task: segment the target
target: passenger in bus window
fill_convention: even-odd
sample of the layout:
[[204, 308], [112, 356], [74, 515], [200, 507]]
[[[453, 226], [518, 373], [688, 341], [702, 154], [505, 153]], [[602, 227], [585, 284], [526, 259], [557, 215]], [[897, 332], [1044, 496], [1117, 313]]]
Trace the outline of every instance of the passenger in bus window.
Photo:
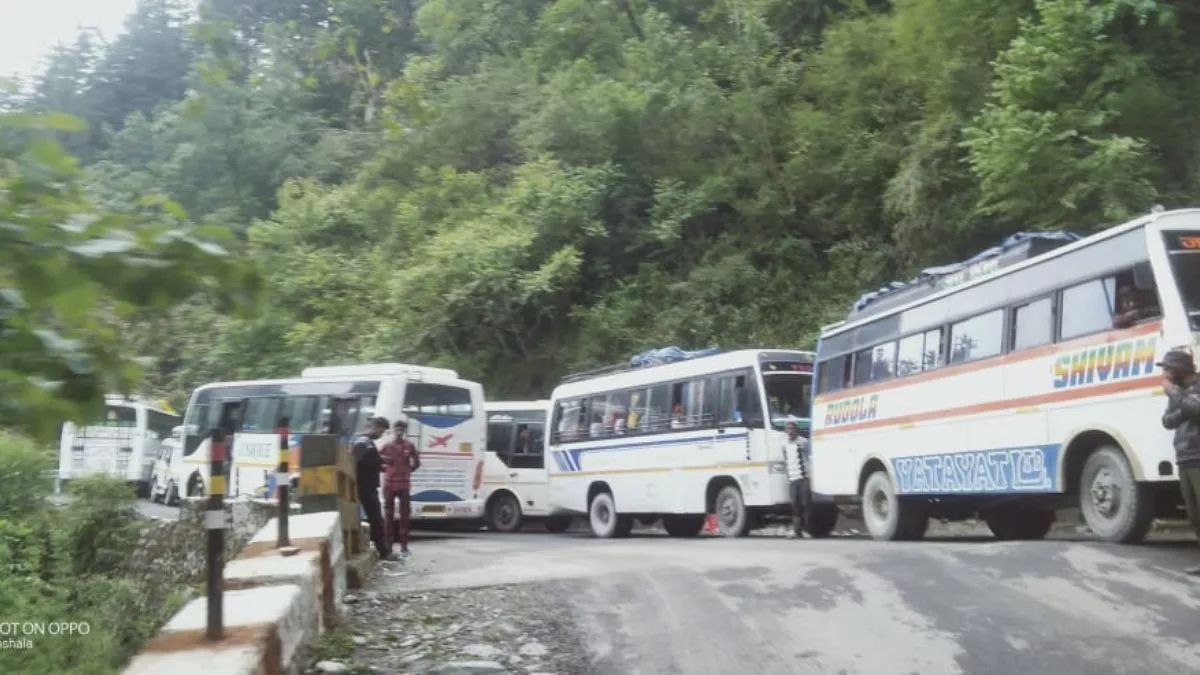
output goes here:
[[[1200, 382], [1193, 358], [1188, 352], [1180, 350], [1170, 350], [1157, 365], [1162, 369], [1166, 381], [1164, 386], [1168, 399], [1167, 409], [1162, 418], [1162, 427], [1174, 430], [1174, 445], [1180, 485], [1188, 517], [1199, 540], [1200, 538]], [[1185, 571], [1192, 575], [1200, 575], [1200, 565]]]
[[524, 424], [519, 425], [514, 446], [514, 454], [530, 454], [532, 451], [532, 440], [529, 427]]
[[675, 429], [682, 429], [685, 425], [686, 417], [682, 403], [677, 402], [674, 405], [670, 422], [670, 428]]
[[1128, 328], [1143, 320], [1159, 316], [1161, 312], [1156, 308], [1152, 308], [1142, 295], [1130, 286], [1122, 286], [1118, 292], [1116, 302], [1116, 313], [1113, 319], [1113, 325], [1117, 328]]

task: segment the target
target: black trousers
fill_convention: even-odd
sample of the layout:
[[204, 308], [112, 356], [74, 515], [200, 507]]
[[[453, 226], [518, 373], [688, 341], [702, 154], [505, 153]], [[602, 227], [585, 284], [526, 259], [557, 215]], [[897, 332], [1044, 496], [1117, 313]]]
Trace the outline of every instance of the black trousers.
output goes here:
[[807, 525], [811, 501], [811, 494], [807, 477], [790, 481], [790, 494], [792, 509], [792, 526], [795, 534], [800, 535]]
[[371, 538], [381, 558], [386, 558], [390, 553], [390, 547], [386, 538], [382, 509], [377, 490], [359, 490], [360, 503], [367, 517]]

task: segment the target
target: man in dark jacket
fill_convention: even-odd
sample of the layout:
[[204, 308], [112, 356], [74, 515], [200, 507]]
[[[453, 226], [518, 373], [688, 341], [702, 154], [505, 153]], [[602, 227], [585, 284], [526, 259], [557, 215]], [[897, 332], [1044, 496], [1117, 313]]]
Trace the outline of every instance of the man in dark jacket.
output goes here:
[[382, 463], [376, 441], [388, 431], [389, 421], [382, 417], [374, 417], [369, 422], [365, 433], [355, 441], [352, 450], [356, 466], [358, 495], [369, 524], [371, 537], [382, 560], [393, 559], [385, 532], [381, 505], [379, 500], [380, 478]]
[[[1165, 429], [1174, 429], [1174, 444], [1180, 485], [1189, 520], [1200, 540], [1200, 383], [1193, 358], [1188, 352], [1180, 350], [1170, 350], [1157, 365], [1162, 368], [1166, 382], [1164, 386], [1168, 399], [1168, 405], [1161, 422]], [[1200, 566], [1187, 570], [1187, 574], [1200, 575]]]

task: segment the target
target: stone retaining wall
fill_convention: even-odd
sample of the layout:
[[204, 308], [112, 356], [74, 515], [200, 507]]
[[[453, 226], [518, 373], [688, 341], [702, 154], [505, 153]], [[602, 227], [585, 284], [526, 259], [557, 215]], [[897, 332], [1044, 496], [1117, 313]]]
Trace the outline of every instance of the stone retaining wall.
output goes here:
[[193, 675], [275, 675], [298, 673], [303, 655], [317, 637], [334, 622], [345, 590], [346, 553], [337, 512], [292, 515], [289, 520], [290, 548], [280, 550], [275, 547], [277, 523], [274, 517], [267, 521], [224, 568], [224, 637], [217, 641], [206, 640], [207, 597], [193, 599], [143, 649], [123, 672], [127, 675]]

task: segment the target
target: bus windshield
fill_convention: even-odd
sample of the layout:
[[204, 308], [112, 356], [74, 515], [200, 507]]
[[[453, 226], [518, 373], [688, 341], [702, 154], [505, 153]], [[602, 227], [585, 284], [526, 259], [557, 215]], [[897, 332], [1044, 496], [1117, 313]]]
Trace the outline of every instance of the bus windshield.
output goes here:
[[1170, 232], [1166, 234], [1172, 274], [1188, 316], [1189, 327], [1194, 331], [1200, 330], [1200, 233], [1186, 233]]
[[763, 378], [772, 426], [776, 429], [783, 430], [789, 416], [797, 418], [799, 429], [804, 430], [809, 428], [812, 402], [812, 374], [780, 372], [782, 373], [766, 373]]

